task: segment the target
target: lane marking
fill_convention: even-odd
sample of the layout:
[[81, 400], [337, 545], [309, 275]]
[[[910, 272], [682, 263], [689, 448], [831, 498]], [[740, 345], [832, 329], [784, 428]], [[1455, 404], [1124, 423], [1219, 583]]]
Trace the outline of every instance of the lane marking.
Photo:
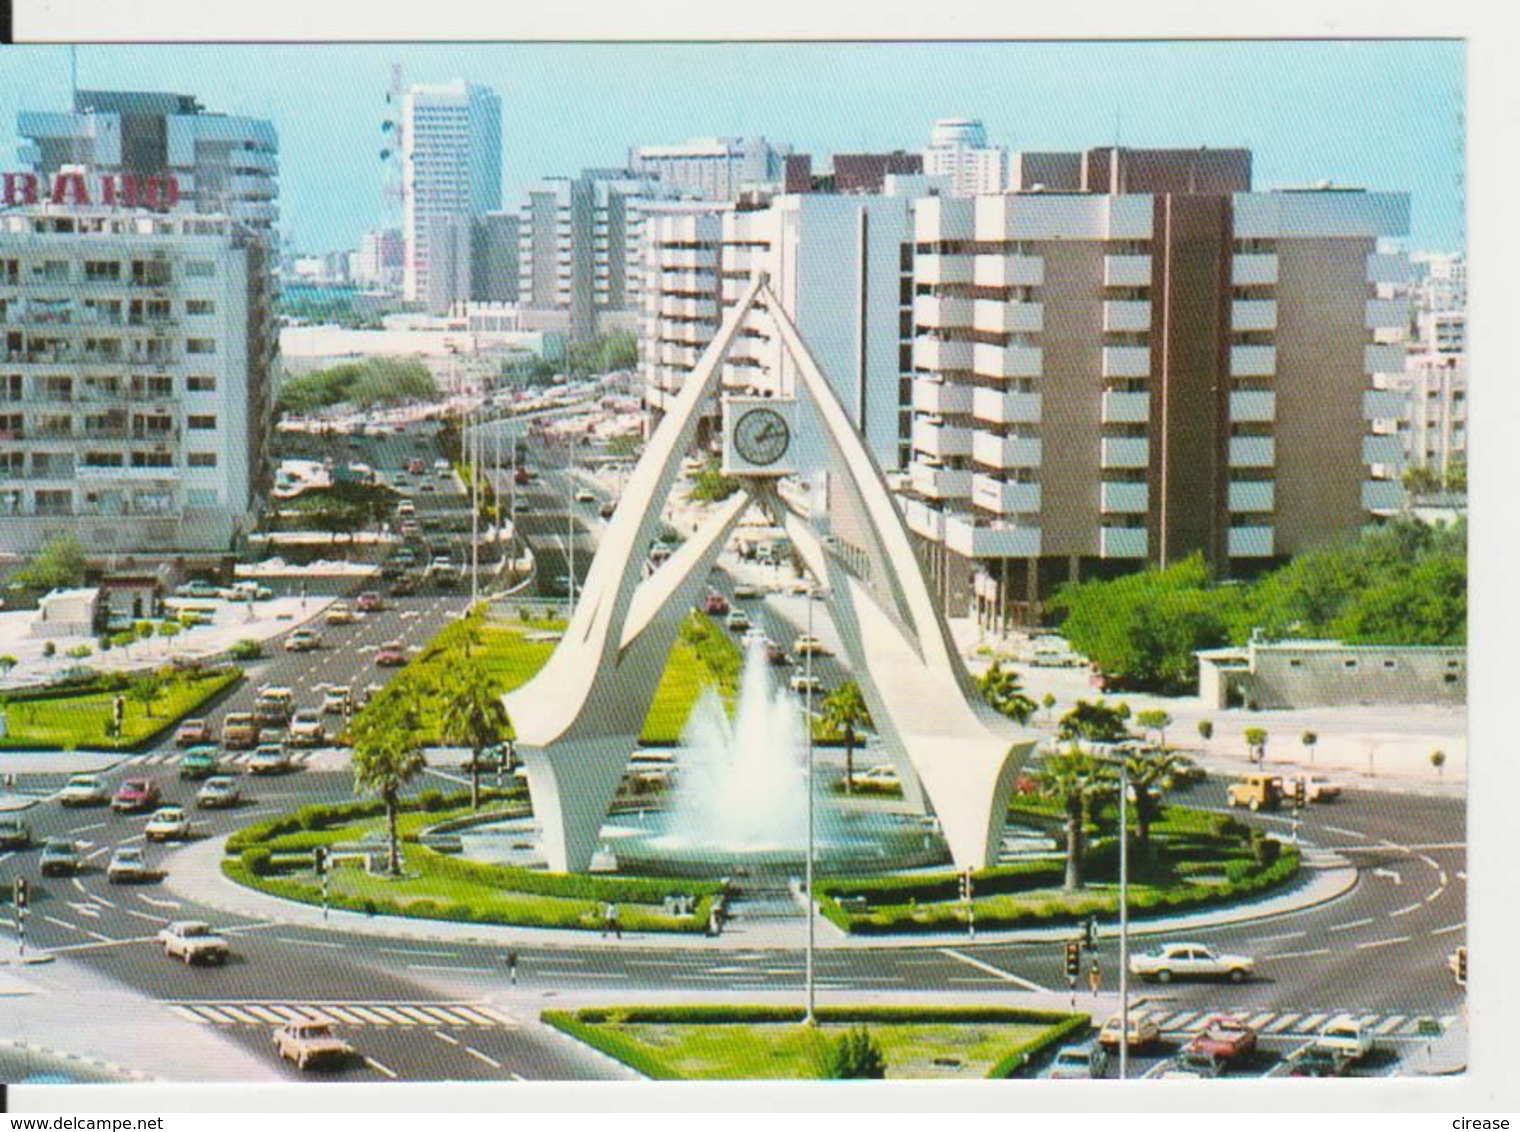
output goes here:
[[1453, 933], [1465, 929], [1465, 922], [1459, 923], [1436, 929], [1432, 929], [1430, 935], [1441, 935]]
[[1439, 873], [1438, 881], [1441, 887], [1445, 887], [1448, 883], [1448, 874], [1443, 868]]
[[378, 952], [401, 955], [409, 955], [444, 958], [459, 958], [458, 953], [415, 949], [378, 947], [373, 950]]
[[67, 902], [69, 907], [79, 914], [85, 915], [90, 918], [97, 918], [101, 915], [98, 908], [91, 903]]
[[406, 964], [407, 969], [427, 971], [459, 973], [472, 973], [489, 975], [501, 973], [495, 969], [446, 965]]
[[436, 1029], [431, 1031], [435, 1037], [451, 1045], [458, 1046], [461, 1044], [459, 1040], [444, 1032]]
[[1402, 937], [1395, 937], [1383, 940], [1367, 941], [1354, 945], [1356, 949], [1361, 950], [1379, 947], [1388, 946], [1411, 941], [1412, 936], [1404, 936]]
[[75, 836], [82, 833], [104, 828], [109, 824], [103, 821], [96, 823], [83, 826], [67, 831], [67, 836]]
[[1400, 874], [1394, 870], [1382, 868], [1373, 868], [1372, 875], [1378, 877], [1392, 880], [1396, 886], [1402, 885], [1402, 878]]
[[1278, 1019], [1267, 1026], [1263, 1032], [1268, 1033], [1277, 1033], [1289, 1029], [1295, 1021], [1302, 1017], [1301, 1013], [1294, 1012], [1281, 1015]]
[[460, 1046], [465, 1053], [497, 1069], [503, 1069], [502, 1063], [478, 1050], [468, 1046]]
[[179, 901], [161, 899], [149, 896], [139, 893], [138, 898], [144, 902], [152, 906], [162, 908], [177, 909], [183, 906]]
[[1424, 898], [1426, 904], [1434, 901], [1440, 897], [1444, 892], [1445, 889], [1443, 885], [1434, 890]]
[[1357, 920], [1342, 924], [1330, 926], [1325, 929], [1328, 932], [1336, 932], [1352, 930], [1356, 928], [1375, 922], [1375, 918], [1368, 917], [1363, 919]]
[[940, 953], [1008, 982], [1021, 986], [1028, 990], [1044, 993], [1054, 993], [1039, 984], [982, 961], [976, 958], [950, 948], [939, 948]]
[[112, 944], [119, 942], [111, 937], [82, 927], [72, 923], [44, 914], [41, 918], [55, 925], [79, 932], [88, 936], [101, 943]]
[[1303, 930], [1279, 935], [1255, 938], [1252, 942], [1259, 943], [1279, 942], [1293, 939], [1302, 938], [1308, 935], [1307, 930]]
[[1361, 832], [1327, 825], [1322, 827], [1325, 831], [1339, 835], [1346, 836], [1361, 840], [1367, 840], [1367, 835]]
[[1320, 948], [1318, 949], [1278, 953], [1262, 957], [1267, 960], [1277, 960], [1313, 957], [1331, 954], [1331, 948]]
[[294, 945], [320, 948], [334, 950], [346, 950], [347, 945], [323, 941], [302, 940], [285, 937], [270, 937], [276, 942]]
[[398, 1079], [398, 1074], [370, 1057], [364, 1057], [365, 1064], [393, 1080]]
[[1403, 916], [1420, 909], [1423, 902], [1418, 902], [1388, 913], [1390, 918], [1394, 918]]

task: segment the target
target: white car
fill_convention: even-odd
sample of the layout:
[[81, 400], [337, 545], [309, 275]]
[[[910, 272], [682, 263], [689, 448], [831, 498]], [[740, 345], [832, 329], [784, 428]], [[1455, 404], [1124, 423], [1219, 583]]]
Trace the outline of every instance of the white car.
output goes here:
[[1352, 1061], [1358, 1060], [1373, 1050], [1374, 1044], [1371, 1032], [1353, 1015], [1343, 1013], [1326, 1022], [1312, 1044], [1318, 1050], [1339, 1054]]
[[207, 923], [196, 921], [177, 921], [169, 924], [158, 933], [157, 940], [163, 946], [166, 957], [181, 959], [187, 966], [197, 962], [224, 964], [230, 955], [229, 945], [225, 939], [215, 934]]
[[332, 686], [325, 691], [321, 707], [321, 711], [325, 714], [345, 714], [353, 709], [353, 692], [350, 686]]
[[102, 805], [109, 803], [109, 794], [100, 779], [93, 775], [75, 775], [70, 778], [58, 797], [60, 804], [66, 807]]
[[759, 586], [749, 583], [739, 582], [732, 587], [732, 597], [739, 600], [757, 599], [762, 596], [762, 591]]
[[595, 502], [597, 497], [590, 489], [584, 488], [580, 488], [575, 493], [575, 500], [582, 503], [591, 502]]
[[797, 637], [793, 644], [793, 652], [799, 656], [813, 655], [818, 656], [828, 656], [829, 652], [817, 637], [809, 634], [802, 634]]
[[747, 631], [753, 626], [749, 616], [742, 608], [733, 608], [726, 616], [726, 626], [730, 631], [741, 632]]
[[158, 809], [149, 819], [144, 829], [144, 836], [148, 842], [157, 842], [188, 839], [191, 832], [191, 824], [184, 809], [177, 806], [169, 806]]
[[900, 778], [895, 768], [887, 764], [872, 767], [861, 773], [855, 775], [853, 780], [855, 784], [868, 784], [883, 787], [901, 787]]
[[797, 673], [790, 678], [789, 683], [790, 690], [796, 693], [813, 695], [820, 694], [824, 691], [823, 684], [817, 676], [810, 676], [803, 673]]
[[1241, 956], [1217, 953], [1206, 945], [1199, 943], [1178, 942], [1162, 944], [1156, 951], [1135, 955], [1130, 960], [1130, 972], [1146, 980], [1167, 983], [1176, 978], [1209, 979], [1226, 979], [1237, 984], [1250, 978], [1254, 969], [1254, 960]]
[[1339, 798], [1343, 792], [1343, 787], [1326, 776], [1317, 774], [1304, 774], [1289, 778], [1284, 785], [1285, 791], [1290, 797], [1294, 794], [1297, 783], [1302, 782], [1304, 786], [1305, 800], [1310, 803], [1331, 801]]
[[292, 745], [306, 747], [320, 746], [327, 741], [327, 731], [320, 712], [313, 710], [303, 710], [295, 712], [288, 729], [288, 740]]
[[115, 850], [107, 867], [107, 882], [113, 884], [138, 882], [151, 879], [154, 874], [148, 866], [142, 849], [134, 846], [124, 846]]
[[252, 775], [281, 774], [291, 769], [292, 765], [283, 748], [277, 744], [264, 744], [255, 749], [247, 765], [247, 772]]

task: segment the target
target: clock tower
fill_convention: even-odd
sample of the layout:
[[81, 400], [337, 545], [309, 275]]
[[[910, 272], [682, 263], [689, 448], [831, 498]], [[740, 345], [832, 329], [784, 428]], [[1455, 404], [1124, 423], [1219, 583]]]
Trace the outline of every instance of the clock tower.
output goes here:
[[730, 395], [723, 397], [723, 446], [722, 473], [728, 476], [777, 478], [795, 473], [794, 448], [796, 437], [796, 399]]

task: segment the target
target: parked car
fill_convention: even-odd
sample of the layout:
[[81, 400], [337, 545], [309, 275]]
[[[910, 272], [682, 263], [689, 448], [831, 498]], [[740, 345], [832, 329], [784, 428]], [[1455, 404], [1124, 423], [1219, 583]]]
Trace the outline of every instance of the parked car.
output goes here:
[[268, 587], [252, 581], [239, 581], [228, 587], [218, 590], [218, 595], [226, 600], [236, 602], [259, 601], [265, 601], [273, 598], [273, 591]]
[[1339, 1054], [1354, 1062], [1369, 1054], [1375, 1045], [1371, 1031], [1355, 1016], [1348, 1014], [1340, 1014], [1326, 1022], [1313, 1042], [1314, 1048]]
[[222, 809], [236, 806], [241, 796], [235, 780], [231, 776], [219, 775], [205, 781], [195, 796], [197, 808], [208, 809]]
[[230, 948], [226, 940], [215, 933], [208, 924], [198, 921], [177, 921], [169, 924], [158, 933], [157, 940], [163, 947], [166, 957], [180, 959], [188, 966], [195, 963], [224, 964], [229, 958]]
[[185, 748], [215, 742], [214, 732], [207, 720], [196, 718], [186, 720], [180, 725], [176, 733], [175, 743], [178, 748]]
[[[1158, 1025], [1148, 1012], [1131, 1010], [1129, 1014], [1127, 1044], [1132, 1051], [1148, 1048], [1159, 1042], [1161, 1035]], [[1119, 1045], [1123, 1031], [1121, 1015], [1116, 1013], [1108, 1018], [1101, 1029], [1097, 1040], [1101, 1045], [1115, 1047]]]
[[74, 807], [104, 805], [110, 800], [105, 787], [98, 776], [87, 774], [78, 774], [70, 777], [58, 797], [59, 803], [65, 807]]
[[39, 858], [39, 870], [42, 876], [73, 876], [83, 869], [83, 860], [73, 840], [66, 838], [49, 838], [45, 843]]
[[1202, 943], [1163, 943], [1157, 950], [1132, 956], [1130, 960], [1130, 972], [1145, 980], [1166, 983], [1178, 978], [1226, 979], [1238, 983], [1251, 977], [1254, 967], [1254, 960], [1243, 956], [1220, 954]]
[[1244, 806], [1253, 812], [1276, 809], [1282, 804], [1283, 784], [1281, 778], [1274, 775], [1257, 773], [1246, 775], [1228, 787], [1226, 801], [1230, 808]]
[[357, 595], [356, 604], [358, 611], [369, 613], [381, 611], [384, 607], [383, 597], [376, 591], [367, 591]]
[[384, 645], [377, 651], [375, 662], [378, 667], [399, 667], [406, 664], [406, 656], [404, 646], [397, 640]]
[[1154, 1079], [1211, 1079], [1219, 1077], [1223, 1071], [1223, 1065], [1220, 1060], [1209, 1054], [1186, 1049], [1171, 1060], [1164, 1063], [1154, 1074]]
[[321, 711], [307, 709], [296, 712], [291, 721], [288, 731], [288, 740], [293, 746], [304, 747], [317, 747], [327, 742], [328, 737]]
[[1284, 1061], [1290, 1077], [1312, 1077], [1321, 1078], [1345, 1076], [1350, 1067], [1350, 1061], [1345, 1055], [1310, 1044], [1289, 1053]]
[[225, 718], [223, 726], [223, 745], [229, 749], [242, 750], [255, 747], [261, 739], [261, 728], [252, 713], [232, 713]]
[[1047, 1074], [1048, 1078], [1058, 1080], [1075, 1080], [1100, 1079], [1106, 1076], [1110, 1056], [1106, 1048], [1095, 1040], [1078, 1045], [1062, 1048], [1056, 1055]]
[[452, 474], [452, 467], [446, 459], [437, 459], [433, 465], [433, 470], [437, 478], [442, 479], [449, 478]]
[[29, 824], [21, 819], [13, 817], [0, 817], [0, 850], [11, 851], [28, 849], [32, 844], [32, 830]]
[[220, 594], [219, 588], [210, 582], [202, 580], [191, 580], [175, 588], [175, 596], [179, 598], [202, 600], [213, 600], [218, 598]]
[[597, 498], [594, 492], [586, 488], [578, 488], [575, 493], [575, 501], [581, 503], [595, 502]]
[[336, 602], [327, 609], [324, 615], [324, 622], [330, 626], [338, 626], [354, 624], [357, 620], [353, 609], [345, 602]]
[[208, 778], [216, 773], [219, 765], [219, 750], [211, 744], [191, 748], [181, 759], [179, 765], [179, 777], [184, 780], [199, 780]]
[[291, 769], [292, 765], [283, 747], [278, 744], [262, 744], [254, 751], [247, 765], [248, 773], [252, 775], [270, 775], [283, 773]]
[[292, 1061], [300, 1071], [319, 1064], [344, 1064], [355, 1055], [352, 1046], [338, 1038], [330, 1024], [314, 1021], [291, 1021], [274, 1031], [274, 1044], [280, 1059]]
[[311, 651], [321, 648], [322, 638], [314, 629], [296, 629], [284, 642], [284, 649], [288, 652], [302, 652]]
[[598, 509], [598, 516], [604, 519], [609, 519], [614, 515], [616, 508], [616, 502], [609, 500], [602, 503]]
[[745, 610], [736, 607], [730, 610], [726, 618], [726, 628], [732, 631], [739, 632], [746, 631], [751, 628], [752, 622]]
[[353, 692], [351, 687], [344, 685], [329, 686], [324, 693], [321, 710], [325, 714], [345, 714], [353, 710]]
[[144, 811], [154, 807], [160, 802], [160, 792], [153, 780], [146, 778], [133, 778], [122, 781], [111, 800], [111, 809], [118, 813], [130, 813]]
[[1163, 784], [1167, 789], [1184, 788], [1206, 780], [1208, 771], [1194, 759], [1188, 756], [1179, 755], [1173, 757], [1170, 769]]
[[1242, 1018], [1232, 1015], [1225, 1014], [1212, 1016], [1187, 1046], [1187, 1050], [1204, 1054], [1227, 1063], [1249, 1060], [1256, 1053], [1258, 1034]]
[[142, 848], [134, 846], [122, 846], [114, 851], [106, 869], [107, 881], [112, 884], [133, 883], [154, 879], [155, 873], [149, 868]]
[[144, 829], [145, 839], [149, 842], [159, 842], [188, 839], [191, 834], [191, 823], [184, 809], [178, 806], [166, 806], [159, 809], [151, 816]]

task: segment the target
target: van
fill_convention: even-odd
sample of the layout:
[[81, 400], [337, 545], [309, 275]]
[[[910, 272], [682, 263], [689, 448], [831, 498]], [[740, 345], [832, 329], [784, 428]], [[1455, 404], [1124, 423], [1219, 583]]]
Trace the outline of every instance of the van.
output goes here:
[[1279, 808], [1282, 802], [1283, 784], [1281, 777], [1267, 774], [1248, 774], [1229, 786], [1227, 792], [1227, 804], [1231, 808], [1244, 806], [1253, 812], [1265, 809], [1272, 810]]

